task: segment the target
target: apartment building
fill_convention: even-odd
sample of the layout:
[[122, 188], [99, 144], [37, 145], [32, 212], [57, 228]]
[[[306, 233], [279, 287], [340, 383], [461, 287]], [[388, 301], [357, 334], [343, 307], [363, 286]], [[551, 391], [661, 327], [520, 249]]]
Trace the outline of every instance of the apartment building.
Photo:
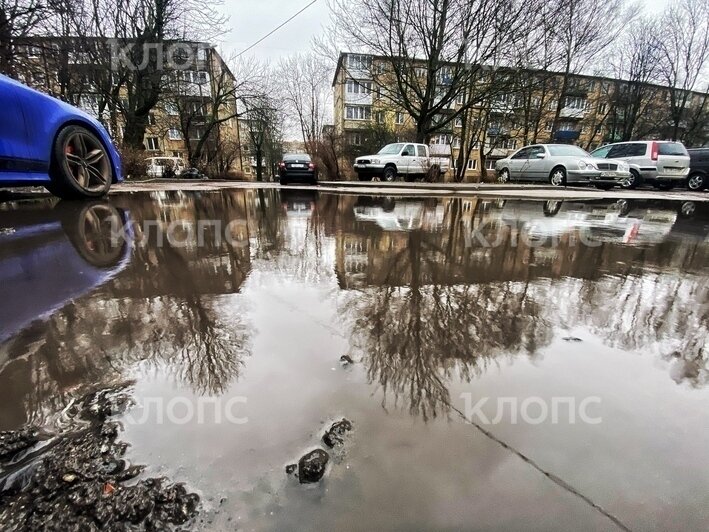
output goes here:
[[[240, 139], [236, 97], [233, 90], [235, 77], [216, 49], [206, 43], [173, 41], [164, 43], [159, 57], [163, 57], [159, 99], [148, 115], [143, 145], [146, 157], [165, 156], [182, 158], [188, 164], [191, 155], [194, 161], [198, 145], [202, 142], [197, 164], [203, 165], [212, 164], [222, 173], [242, 172]], [[122, 144], [125, 134], [125, 112], [129, 105], [129, 90], [140, 90], [130, 87], [122, 70], [113, 67], [117, 51], [110, 48], [115, 45], [103, 39], [62, 37], [33, 37], [18, 47], [17, 78], [25, 84], [77, 106], [98, 119], [104, 124], [118, 144]], [[169, 51], [181, 54], [183, 62], [164, 56]]]
[[[562, 74], [535, 70], [508, 70], [505, 75], [510, 79], [502, 90], [494, 96], [470, 106], [465, 106], [465, 95], [459, 95], [438, 118], [449, 122], [426, 140], [431, 144], [450, 144], [453, 155], [453, 166], [465, 164], [465, 180], [476, 181], [482, 177], [483, 169], [493, 170], [498, 159], [529, 143], [572, 143], [590, 151], [606, 143], [627, 139], [630, 130], [633, 138], [672, 138], [670, 92], [666, 87], [595, 76], [572, 75], [564, 86]], [[415, 140], [415, 125], [409, 114], [394, 104], [390, 96], [397, 87], [386, 73], [391, 58], [341, 52], [333, 81], [334, 99], [334, 124], [345, 145], [342, 167], [350, 171], [353, 157], [376, 149], [386, 142]], [[687, 94], [685, 106], [687, 110], [680, 126], [685, 130], [692, 129], [690, 145], [705, 145], [709, 140], [709, 94], [696, 92]], [[423, 63], [410, 74], [425, 77], [426, 71]], [[439, 84], [449, 83], [444, 67], [439, 73]], [[559, 118], [554, 128], [554, 118], [561, 99]], [[452, 171], [446, 178], [452, 179]]]

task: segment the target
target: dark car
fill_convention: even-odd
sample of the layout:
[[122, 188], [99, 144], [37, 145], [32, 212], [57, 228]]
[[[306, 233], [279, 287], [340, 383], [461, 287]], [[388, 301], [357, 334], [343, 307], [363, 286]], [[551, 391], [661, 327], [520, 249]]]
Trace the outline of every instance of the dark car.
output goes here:
[[286, 185], [291, 182], [301, 182], [308, 183], [313, 185], [317, 185], [317, 168], [308, 154], [287, 154], [279, 164], [279, 176], [281, 185]]
[[179, 176], [182, 179], [191, 179], [202, 180], [207, 179], [207, 176], [203, 174], [197, 168], [191, 167], [187, 168], [180, 173]]
[[688, 150], [690, 158], [690, 172], [687, 181], [687, 185], [690, 190], [697, 191], [709, 187], [709, 148], [700, 148], [698, 149], [690, 149]]

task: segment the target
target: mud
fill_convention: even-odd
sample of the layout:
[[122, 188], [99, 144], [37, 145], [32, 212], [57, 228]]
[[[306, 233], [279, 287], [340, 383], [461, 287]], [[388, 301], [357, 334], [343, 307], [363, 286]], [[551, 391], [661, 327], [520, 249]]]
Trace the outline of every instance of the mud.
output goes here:
[[187, 524], [197, 515], [199, 497], [180, 484], [174, 484], [164, 478], [137, 479], [143, 471], [143, 466], [131, 464], [123, 458], [129, 445], [119, 439], [121, 426], [110, 418], [123, 413], [131, 399], [123, 390], [105, 390], [85, 396], [69, 409], [70, 428], [40, 443], [36, 428], [4, 433], [0, 437], [1, 446], [0, 501], [0, 528], [7, 530], [52, 530], [63, 531], [110, 530], [171, 530]]

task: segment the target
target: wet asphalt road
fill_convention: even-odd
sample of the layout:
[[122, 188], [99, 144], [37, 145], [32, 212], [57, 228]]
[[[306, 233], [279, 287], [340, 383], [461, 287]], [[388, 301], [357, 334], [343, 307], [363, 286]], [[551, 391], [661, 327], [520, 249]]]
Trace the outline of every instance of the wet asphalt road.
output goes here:
[[[61, 430], [61, 412], [84, 391], [127, 381], [133, 406], [117, 415], [130, 462], [147, 465], [143, 475], [183, 482], [201, 497], [200, 512], [189, 528], [212, 530], [414, 530], [704, 530], [709, 522], [709, 353], [709, 203], [682, 196], [682, 201], [661, 201], [652, 193], [592, 200], [548, 196], [529, 199], [475, 196], [432, 197], [424, 193], [382, 196], [275, 187], [216, 190], [195, 185], [195, 190], [119, 191], [104, 202], [68, 205], [44, 198], [0, 204], [0, 432], [36, 425]], [[351, 419], [355, 430], [334, 451], [322, 482], [304, 487], [283, 470], [316, 446], [332, 420]], [[340, 364], [343, 354], [355, 363]]]

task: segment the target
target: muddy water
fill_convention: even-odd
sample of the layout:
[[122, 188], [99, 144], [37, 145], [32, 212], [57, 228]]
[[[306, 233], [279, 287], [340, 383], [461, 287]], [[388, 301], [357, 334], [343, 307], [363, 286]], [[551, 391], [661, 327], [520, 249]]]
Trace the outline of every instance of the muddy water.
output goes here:
[[[165, 476], [202, 495], [202, 507], [193, 527], [208, 530], [400, 530], [425, 529], [532, 530], [705, 530], [709, 525], [709, 353], [709, 208], [701, 203], [535, 201], [373, 197], [270, 190], [244, 190], [213, 193], [120, 194], [106, 203], [70, 206], [43, 201], [2, 205], [0, 215], [0, 431], [50, 423], [83, 390], [129, 380], [135, 405], [119, 417], [131, 462], [148, 465], [144, 476]], [[345, 416], [355, 428], [334, 451], [322, 482], [302, 486], [284, 468], [321, 443], [326, 427]], [[343, 354], [355, 364], [341, 365]]]

